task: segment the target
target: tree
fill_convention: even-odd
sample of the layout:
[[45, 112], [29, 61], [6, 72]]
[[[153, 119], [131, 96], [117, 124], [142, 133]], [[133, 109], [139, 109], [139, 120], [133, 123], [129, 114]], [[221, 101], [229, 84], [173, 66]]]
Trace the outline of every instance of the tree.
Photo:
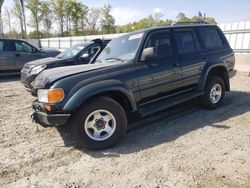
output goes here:
[[40, 12], [41, 1], [39, 0], [27, 0], [26, 8], [28, 8], [30, 10], [31, 14], [31, 26], [35, 28], [37, 33], [37, 38], [40, 38], [39, 23], [40, 25], [41, 17], [41, 10]]
[[190, 20], [190, 19], [186, 17], [185, 13], [181, 12], [177, 15], [177, 22], [189, 22]]
[[94, 33], [97, 29], [96, 27], [101, 15], [101, 10], [98, 8], [93, 7], [93, 8], [90, 9], [90, 11], [88, 11], [88, 14], [86, 18], [86, 21], [91, 32]]
[[25, 38], [23, 25], [24, 25], [23, 19], [22, 10], [21, 4], [19, 0], [15, 0], [13, 1], [14, 3], [12, 7], [11, 11], [13, 14], [17, 19], [19, 23], [20, 28], [21, 30], [22, 38]]
[[50, 31], [52, 26], [53, 14], [53, 13], [51, 9], [48, 1], [45, 1], [41, 3], [41, 8], [40, 6], [41, 14], [41, 22], [45, 31], [45, 34], [48, 38], [50, 35]]
[[160, 21], [163, 16], [162, 12], [160, 10], [156, 10], [158, 11], [155, 11], [153, 15], [152, 15], [154, 20], [156, 24], [156, 26], [158, 26]]
[[103, 32], [108, 34], [112, 32], [114, 32], [115, 28], [115, 20], [113, 16], [112, 17], [111, 12], [112, 8], [111, 5], [107, 4], [105, 4], [101, 10], [102, 12], [102, 16], [101, 23], [103, 31]]
[[85, 21], [86, 22], [87, 21], [87, 17], [89, 10], [89, 8], [85, 5], [81, 3], [80, 6], [81, 6], [80, 19], [80, 25], [82, 34], [84, 34]]
[[64, 36], [64, 31], [65, 17], [66, 1], [67, 0], [51, 0], [52, 6], [52, 8], [60, 27], [60, 32], [61, 36]]

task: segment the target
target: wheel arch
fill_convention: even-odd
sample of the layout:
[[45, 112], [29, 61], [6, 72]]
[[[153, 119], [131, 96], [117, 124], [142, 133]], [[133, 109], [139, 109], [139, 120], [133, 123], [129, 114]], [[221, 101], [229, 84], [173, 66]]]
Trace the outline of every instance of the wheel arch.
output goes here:
[[201, 79], [199, 84], [198, 85], [198, 90], [203, 91], [205, 87], [206, 82], [208, 78], [210, 75], [217, 76], [222, 78], [225, 84], [225, 87], [226, 91], [230, 91], [230, 87], [229, 76], [228, 71], [225, 65], [219, 64], [221, 65], [216, 65], [210, 66], [204, 74], [203, 73], [202, 79]]
[[126, 86], [126, 85], [119, 81], [114, 80], [110, 80], [108, 81], [102, 81], [95, 83], [93, 83], [82, 88], [75, 93], [64, 106], [63, 110], [67, 112], [72, 112], [76, 111], [80, 107], [87, 101], [94, 98], [94, 97], [103, 96], [109, 97], [116, 101], [117, 102], [123, 107], [126, 112], [132, 111], [136, 111], [137, 110], [137, 106], [135, 100], [131, 91]]

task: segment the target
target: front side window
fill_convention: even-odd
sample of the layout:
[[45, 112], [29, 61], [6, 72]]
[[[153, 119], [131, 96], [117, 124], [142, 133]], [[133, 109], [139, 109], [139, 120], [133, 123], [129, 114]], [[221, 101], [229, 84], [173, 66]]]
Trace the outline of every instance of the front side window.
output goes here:
[[88, 52], [91, 59], [101, 48], [100, 46], [95, 46], [93, 47], [88, 50], [90, 52]]
[[203, 44], [204, 44], [205, 48], [209, 49], [212, 48], [217, 48], [223, 46], [223, 41], [217, 29], [215, 28], [200, 28], [202, 29], [198, 29], [198, 31], [202, 40]]
[[171, 42], [170, 35], [167, 33], [159, 33], [151, 36], [148, 41], [145, 48], [147, 48], [154, 47], [157, 53], [157, 58], [162, 58], [169, 57], [173, 55], [173, 50]]
[[186, 54], [196, 52], [196, 48], [195, 43], [192, 32], [188, 31], [184, 31], [180, 32], [177, 32], [173, 35], [175, 35], [176, 44], [177, 44], [178, 53], [181, 54]]
[[31, 46], [24, 42], [18, 41], [16, 41], [15, 44], [16, 50], [17, 52], [21, 52], [32, 53], [33, 51], [33, 50], [32, 46]]
[[96, 62], [99, 63], [106, 63], [119, 62], [123, 62], [135, 58], [136, 53], [140, 43], [143, 36], [143, 33], [133, 33], [131, 34], [125, 35], [112, 40], [104, 49], [97, 59]]

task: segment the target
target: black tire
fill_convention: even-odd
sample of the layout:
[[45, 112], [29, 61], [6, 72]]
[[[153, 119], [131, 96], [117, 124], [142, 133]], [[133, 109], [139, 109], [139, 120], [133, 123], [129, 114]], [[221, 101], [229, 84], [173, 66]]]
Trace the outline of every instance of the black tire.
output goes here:
[[[225, 84], [222, 78], [221, 78], [217, 76], [209, 76], [205, 86], [204, 93], [205, 91], [204, 95], [199, 98], [200, 104], [204, 107], [211, 110], [218, 108], [223, 102], [225, 94]], [[210, 96], [210, 93], [213, 87], [218, 84], [221, 88], [221, 96], [219, 100], [216, 103], [212, 102], [212, 100]]]
[[[84, 148], [92, 150], [96, 150], [105, 149], [113, 146], [119, 142], [125, 135], [125, 134], [127, 127], [127, 118], [124, 110], [119, 103], [112, 99], [107, 97], [96, 97], [91, 100], [85, 103], [72, 118], [72, 124], [71, 126], [73, 135], [76, 139], [80, 147], [84, 147]], [[88, 136], [87, 132], [85, 129], [85, 122], [89, 115], [99, 109], [108, 111], [108, 112], [112, 114], [115, 119], [116, 125], [114, 131], [109, 138], [105, 139], [107, 140], [99, 141], [95, 140]], [[105, 126], [107, 125], [106, 123]]]

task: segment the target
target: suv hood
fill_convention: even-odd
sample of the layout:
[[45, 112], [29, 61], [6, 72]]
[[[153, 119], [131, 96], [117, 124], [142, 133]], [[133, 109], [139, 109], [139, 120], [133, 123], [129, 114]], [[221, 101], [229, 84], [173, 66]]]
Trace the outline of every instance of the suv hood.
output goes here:
[[35, 80], [32, 83], [32, 85], [35, 89], [44, 88], [47, 84], [55, 82], [57, 80], [73, 75], [81, 73], [83, 73], [100, 69], [114, 65], [116, 63], [101, 63], [99, 64], [89, 64], [85, 65], [71, 66], [55, 68], [45, 70], [37, 76]]
[[39, 60], [32, 61], [28, 63], [27, 63], [23, 66], [27, 68], [29, 67], [30, 68], [40, 65], [46, 65], [54, 63], [58, 63], [62, 61], [63, 60], [55, 57], [48, 57], [50, 58], [37, 59]]

